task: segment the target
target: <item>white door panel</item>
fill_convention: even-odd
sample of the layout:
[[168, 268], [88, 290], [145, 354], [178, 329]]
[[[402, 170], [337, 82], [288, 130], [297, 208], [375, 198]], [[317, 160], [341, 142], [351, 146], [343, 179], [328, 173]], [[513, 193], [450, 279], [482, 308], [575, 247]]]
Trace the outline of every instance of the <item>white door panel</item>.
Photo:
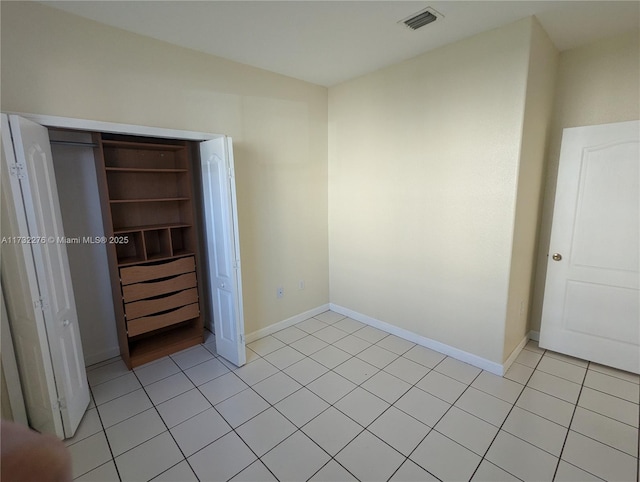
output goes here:
[[3, 285], [0, 280], [0, 337], [2, 372], [8, 397], [8, 404], [13, 420], [24, 425], [28, 425], [28, 421], [26, 413], [26, 408], [14, 347], [13, 339], [9, 325], [9, 320], [6, 308], [6, 304], [4, 297]]
[[546, 282], [540, 341], [542, 347], [640, 374], [640, 176], [639, 121], [566, 129], [563, 137]]
[[235, 183], [233, 175], [233, 160], [231, 148], [231, 140], [227, 138], [220, 138], [201, 143], [201, 156], [203, 196], [203, 205], [205, 217], [205, 232], [207, 265], [210, 282], [211, 300], [213, 304], [214, 324], [216, 339], [216, 349], [219, 354], [239, 367], [247, 360], [244, 344], [244, 324], [242, 306], [242, 296], [235, 196]]
[[[1, 260], [2, 286], [11, 323], [11, 328], [18, 367], [20, 375], [29, 425], [40, 432], [51, 433], [63, 437], [64, 433], [60, 411], [53, 405], [58, 397], [49, 350], [43, 312], [34, 306], [33, 301], [40, 297], [31, 246], [25, 243], [4, 242], [1, 246]], [[23, 207], [21, 190], [11, 136], [8, 117], [2, 114], [2, 171], [0, 177], [2, 184], [2, 191], [0, 219], [2, 236], [11, 238], [29, 233]]]
[[571, 251], [573, 265], [607, 270], [619, 270], [637, 273], [639, 256], [638, 247], [639, 234], [635, 221], [639, 216], [638, 191], [638, 181], [640, 174], [638, 159], [638, 143], [626, 142], [618, 144], [612, 144], [593, 149], [586, 149], [583, 153], [581, 180], [576, 212], [575, 229]]
[[64, 234], [49, 140], [46, 128], [18, 116], [10, 116], [11, 131], [17, 160], [24, 163], [25, 174], [21, 180], [22, 198], [28, 226], [28, 236], [40, 241], [31, 244], [45, 320], [50, 353], [57, 387], [65, 438], [73, 435], [89, 403], [89, 393], [79, 332], [77, 315], [66, 249], [63, 239]]

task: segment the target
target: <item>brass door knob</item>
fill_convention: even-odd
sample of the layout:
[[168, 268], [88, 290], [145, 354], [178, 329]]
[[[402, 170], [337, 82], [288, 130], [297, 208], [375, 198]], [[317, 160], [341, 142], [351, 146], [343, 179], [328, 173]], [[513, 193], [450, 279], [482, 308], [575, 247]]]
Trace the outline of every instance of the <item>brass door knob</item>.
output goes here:
[[562, 255], [559, 253], [555, 253], [552, 255], [552, 259], [555, 261], [559, 261], [562, 260]]

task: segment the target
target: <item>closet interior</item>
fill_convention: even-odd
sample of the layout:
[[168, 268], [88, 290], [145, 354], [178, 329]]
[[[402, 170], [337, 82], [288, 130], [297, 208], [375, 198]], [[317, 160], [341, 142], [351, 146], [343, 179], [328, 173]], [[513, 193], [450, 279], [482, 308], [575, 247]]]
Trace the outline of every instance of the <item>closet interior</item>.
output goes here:
[[129, 369], [202, 342], [204, 330], [200, 267], [199, 206], [199, 152], [189, 141], [100, 133], [49, 129], [65, 233], [72, 277], [85, 356], [90, 364], [113, 355], [115, 344]]

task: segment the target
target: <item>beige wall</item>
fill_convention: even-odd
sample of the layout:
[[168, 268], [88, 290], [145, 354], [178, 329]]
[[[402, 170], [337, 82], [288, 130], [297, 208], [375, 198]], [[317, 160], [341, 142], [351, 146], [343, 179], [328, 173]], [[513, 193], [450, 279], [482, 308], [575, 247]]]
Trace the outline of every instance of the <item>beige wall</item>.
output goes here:
[[505, 333], [503, 361], [508, 357], [528, 333], [528, 319], [530, 296], [532, 290], [535, 262], [538, 221], [543, 190], [543, 177], [547, 140], [553, 107], [554, 91], [559, 53], [539, 23], [534, 17], [532, 24], [524, 121], [523, 125], [517, 186], [516, 212], [514, 222], [513, 246], [511, 253], [511, 267]]
[[[234, 138], [244, 297], [245, 331], [249, 333], [328, 302], [327, 177], [327, 88], [317, 86], [122, 31], [31, 2], [2, 2], [1, 51], [1, 107], [3, 111], [15, 111], [226, 134]], [[285, 289], [285, 298], [276, 300], [276, 289], [281, 284]], [[306, 280], [306, 290], [296, 290], [300, 279]]]
[[329, 201], [330, 295], [331, 302], [498, 363], [502, 363], [516, 201], [516, 192], [524, 113], [532, 19], [527, 19], [487, 32], [329, 89]]
[[549, 145], [546, 178], [546, 189], [540, 227], [533, 302], [531, 309], [530, 330], [540, 331], [540, 325], [548, 251], [561, 141], [563, 128], [635, 120], [640, 118], [640, 45], [639, 31], [635, 30], [610, 38], [601, 40], [585, 46], [562, 52], [560, 56], [553, 117]]

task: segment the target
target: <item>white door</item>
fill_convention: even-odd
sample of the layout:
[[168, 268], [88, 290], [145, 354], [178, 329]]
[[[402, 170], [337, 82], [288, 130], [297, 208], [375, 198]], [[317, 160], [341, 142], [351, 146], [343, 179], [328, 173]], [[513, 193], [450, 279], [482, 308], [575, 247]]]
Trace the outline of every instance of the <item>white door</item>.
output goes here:
[[[22, 386], [29, 425], [40, 432], [54, 433], [62, 437], [64, 433], [60, 411], [53, 405], [58, 397], [50, 358], [43, 311], [35, 308], [33, 301], [40, 298], [31, 248], [28, 244], [20, 243], [10, 243], [5, 240], [0, 246], [0, 261], [2, 290], [5, 297], [7, 310], [11, 320], [11, 328], [18, 368], [22, 381]], [[20, 186], [16, 170], [10, 175], [10, 168], [16, 165], [9, 125], [8, 117], [2, 114], [2, 161], [0, 178], [1, 182], [0, 221], [2, 238], [17, 236], [28, 231], [24, 211], [15, 209], [13, 193], [16, 193], [21, 207]]]
[[232, 143], [230, 138], [223, 137], [200, 143], [203, 196], [203, 205], [205, 217], [205, 233], [207, 264], [210, 281], [211, 301], [213, 309], [217, 353], [238, 366], [245, 365], [246, 355], [244, 341], [244, 324], [242, 302], [240, 259]]
[[562, 142], [545, 290], [540, 339], [540, 346], [563, 353], [640, 374], [640, 258], [640, 158], [639, 143], [640, 121], [620, 123], [565, 129]]
[[0, 281], [0, 311], [1, 333], [0, 337], [1, 351], [2, 372], [8, 396], [8, 403], [13, 420], [24, 425], [28, 425], [28, 423], [22, 386], [20, 382], [20, 377], [15, 355], [13, 339], [8, 321], [8, 316], [5, 305], [2, 283]]
[[[26, 231], [21, 231], [18, 235], [28, 237], [35, 268], [39, 297], [32, 300], [35, 310], [43, 312], [46, 339], [57, 392], [57, 399], [51, 400], [52, 405], [59, 410], [62, 418], [63, 434], [56, 430], [58, 436], [69, 437], [73, 435], [89, 403], [90, 399], [79, 332], [77, 316], [64, 236], [48, 134], [46, 128], [18, 116], [10, 116], [9, 120], [16, 164], [8, 167], [12, 178], [17, 178], [18, 182], [11, 181], [13, 200], [17, 214], [26, 218]], [[45, 357], [45, 341], [41, 337], [39, 341]], [[31, 374], [27, 382], [42, 383], [42, 379], [31, 380]]]

